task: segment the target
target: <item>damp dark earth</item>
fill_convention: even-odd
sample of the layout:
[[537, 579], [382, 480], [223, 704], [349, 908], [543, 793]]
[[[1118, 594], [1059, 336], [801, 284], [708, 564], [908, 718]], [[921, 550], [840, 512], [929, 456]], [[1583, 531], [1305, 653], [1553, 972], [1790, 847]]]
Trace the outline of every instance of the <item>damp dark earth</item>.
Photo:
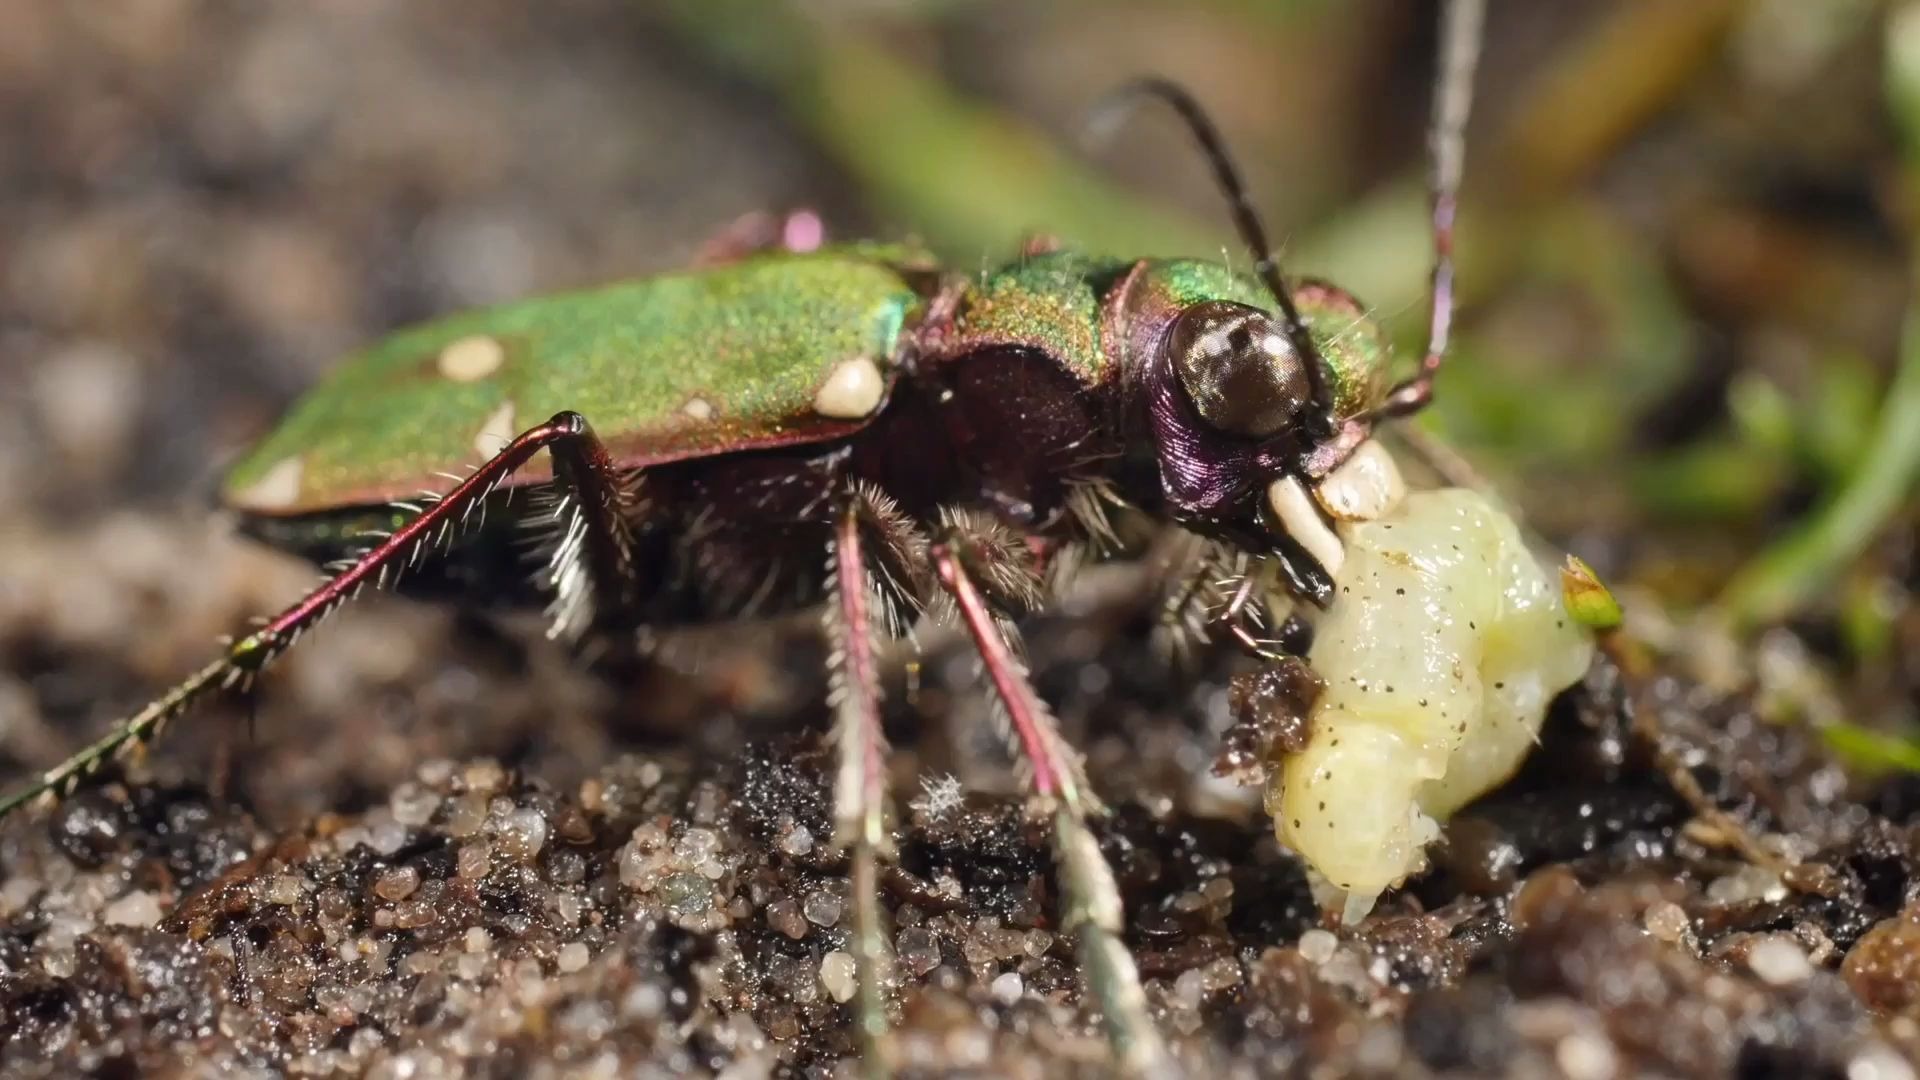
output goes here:
[[[1520, 773], [1452, 817], [1427, 869], [1349, 927], [1331, 920], [1249, 784], [1274, 752], [1300, 746], [1295, 683], [1221, 643], [1171, 655], [1156, 638], [1156, 554], [1089, 571], [1025, 631], [1031, 671], [1110, 811], [1093, 829], [1117, 880], [1150, 1016], [1180, 1072], [1229, 1076], [1915, 1076], [1920, 1052], [1920, 610], [1914, 606], [1920, 338], [1910, 327], [1920, 187], [1920, 10], [1881, 3], [1524, 4], [1493, 3], [1462, 204], [1460, 340], [1423, 430], [1472, 463], [1548, 550], [1577, 552], [1625, 605], [1624, 639], [1558, 700]], [[1295, 271], [1350, 286], [1415, 350], [1425, 312], [1422, 138], [1436, 13], [1428, 3], [795, 5], [379, 0], [320, 5], [25, 0], [0, 6], [0, 765], [8, 789], [71, 753], [313, 584], [313, 567], [248, 542], [212, 506], [220, 474], [341, 352], [429, 315], [684, 265], [743, 213], [816, 207], [835, 238], [919, 236], [955, 266], [999, 260], [1037, 230], [1101, 251], [1240, 257], [1206, 175], [1177, 129], [1145, 119], [1093, 149], [1078, 126], [1101, 90], [1142, 71], [1170, 75], [1215, 110]], [[63, 802], [0, 823], [0, 1073], [31, 1075], [853, 1075], [852, 868], [834, 846], [826, 647], [813, 616], [668, 636], [642, 662], [549, 644], [532, 616], [366, 595], [300, 643], [251, 690], [196, 709], [148, 753]], [[1108, 1076], [1114, 1067], [1063, 927], [1047, 817], [1028, 805], [961, 635], [933, 632], [882, 671], [898, 855], [881, 869], [894, 1064], [905, 1075]], [[1728, 816], [1703, 816], [1676, 773]]]

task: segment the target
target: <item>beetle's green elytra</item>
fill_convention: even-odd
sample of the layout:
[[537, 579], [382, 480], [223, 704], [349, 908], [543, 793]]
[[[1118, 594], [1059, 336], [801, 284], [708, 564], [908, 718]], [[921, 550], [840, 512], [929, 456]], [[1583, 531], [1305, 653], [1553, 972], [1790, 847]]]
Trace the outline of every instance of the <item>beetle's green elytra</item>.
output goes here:
[[[232, 469], [222, 493], [233, 506], [249, 512], [280, 515], [403, 499], [446, 486], [441, 474], [458, 475], [495, 453], [524, 427], [568, 407], [591, 417], [620, 461], [636, 467], [737, 449], [790, 445], [847, 435], [870, 419], [878, 400], [866, 372], [890, 379], [900, 335], [921, 301], [898, 267], [859, 247], [802, 254], [773, 254], [703, 271], [673, 274], [457, 315], [397, 334], [346, 361], [301, 401], [281, 425]], [[516, 483], [544, 480], [547, 471], [537, 464]], [[855, 393], [834, 389], [848, 374], [851, 364]]]

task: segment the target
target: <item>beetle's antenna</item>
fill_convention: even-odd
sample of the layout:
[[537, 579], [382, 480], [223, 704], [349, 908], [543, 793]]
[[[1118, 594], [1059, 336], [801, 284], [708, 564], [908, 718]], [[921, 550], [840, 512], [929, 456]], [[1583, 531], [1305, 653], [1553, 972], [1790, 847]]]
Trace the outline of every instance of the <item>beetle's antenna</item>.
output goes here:
[[1333, 436], [1333, 402], [1323, 360], [1304, 325], [1239, 170], [1214, 122], [1185, 88], [1163, 77], [1148, 76], [1122, 84], [1097, 104], [1087, 126], [1096, 137], [1104, 136], [1142, 98], [1157, 99], [1172, 108], [1197, 142], [1229, 207], [1237, 232], [1255, 260], [1254, 271], [1275, 298], [1289, 339], [1297, 354], [1307, 359], [1312, 423], [1322, 428], [1311, 433], [1316, 442]]
[[1431, 163], [1430, 186], [1434, 260], [1431, 277], [1431, 309], [1427, 350], [1416, 374], [1394, 386], [1373, 414], [1374, 419], [1410, 415], [1425, 407], [1432, 400], [1434, 380], [1448, 350], [1454, 306], [1453, 234], [1465, 151], [1465, 130], [1471, 109], [1474, 77], [1480, 56], [1484, 18], [1484, 0], [1453, 0], [1444, 10], [1429, 140]]

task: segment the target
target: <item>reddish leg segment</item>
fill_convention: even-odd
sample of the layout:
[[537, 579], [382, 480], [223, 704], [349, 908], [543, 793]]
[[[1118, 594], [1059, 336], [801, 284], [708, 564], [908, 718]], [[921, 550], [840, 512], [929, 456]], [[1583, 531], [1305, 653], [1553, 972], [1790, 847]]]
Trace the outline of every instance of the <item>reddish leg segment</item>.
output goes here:
[[[564, 412], [520, 435], [450, 491], [298, 601], [106, 735], [41, 776], [36, 782], [0, 801], [0, 816], [29, 800], [62, 797], [112, 759], [153, 741], [169, 722], [212, 691], [231, 687], [257, 672], [294, 644], [298, 637], [368, 585], [383, 587], [430, 546], [447, 541], [486, 496], [543, 448], [554, 454], [556, 475], [568, 501], [580, 508], [568, 530], [603, 528], [623, 497], [617, 489], [605, 486], [613, 475], [610, 459], [580, 413]], [[631, 595], [628, 581], [586, 582], [599, 574], [631, 574], [631, 565], [607, 553], [626, 550], [623, 533], [579, 541], [574, 571], [583, 577], [582, 588], [604, 599]]]
[[1077, 804], [1081, 798], [1076, 766], [1067, 755], [1041, 700], [1028, 684], [1019, 663], [975, 584], [950, 545], [942, 542], [931, 550], [942, 587], [952, 596], [961, 619], [979, 652], [985, 671], [1007, 713], [1032, 772], [1032, 782], [1037, 792], [1044, 797]]
[[879, 909], [877, 861], [881, 854], [891, 854], [890, 838], [884, 829], [885, 745], [879, 708], [880, 692], [874, 644], [876, 628], [870, 608], [876, 598], [869, 579], [862, 529], [861, 507], [855, 494], [836, 521], [827, 627], [832, 651], [833, 701], [839, 766], [834, 795], [834, 845], [851, 850], [854, 914], [852, 945], [857, 981], [856, 1015], [866, 1075], [883, 1076], [889, 1072], [885, 1047], [886, 1015], [882, 993], [887, 959]]
[[1471, 106], [1474, 73], [1478, 63], [1484, 17], [1484, 0], [1453, 0], [1443, 14], [1441, 51], [1429, 139], [1432, 158], [1431, 190], [1434, 261], [1431, 276], [1431, 303], [1428, 345], [1418, 373], [1393, 387], [1374, 415], [1381, 418], [1409, 415], [1425, 407], [1432, 399], [1434, 380], [1449, 348], [1454, 304], [1453, 243], [1458, 191], [1464, 166], [1465, 129]]
[[[1007, 713], [1031, 771], [1033, 785], [1052, 817], [1054, 847], [1062, 884], [1061, 930], [1074, 935], [1088, 990], [1102, 1012], [1110, 1043], [1121, 1066], [1134, 1074], [1159, 1075], [1169, 1072], [1168, 1060], [1148, 1014], [1137, 970], [1119, 937], [1124, 917], [1119, 893], [1111, 871], [1086, 820], [1094, 805], [1078, 760], [1058, 734], [1053, 719], [1030, 682], [1005, 631], [968, 569], [969, 555], [980, 557], [990, 546], [970, 543], [967, 536], [955, 529], [930, 552], [941, 584], [952, 598], [998, 698]], [[982, 577], [1005, 577], [1006, 567], [997, 574], [987, 567]]]

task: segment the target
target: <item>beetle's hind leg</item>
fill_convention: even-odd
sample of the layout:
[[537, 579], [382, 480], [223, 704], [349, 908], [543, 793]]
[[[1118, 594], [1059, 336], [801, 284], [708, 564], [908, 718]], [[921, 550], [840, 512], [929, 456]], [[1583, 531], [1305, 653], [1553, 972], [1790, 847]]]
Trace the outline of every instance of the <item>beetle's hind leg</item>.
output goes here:
[[613, 525], [628, 491], [619, 484], [610, 459], [582, 415], [565, 411], [519, 435], [444, 495], [424, 505], [411, 520], [332, 573], [320, 585], [101, 738], [0, 801], [0, 817], [30, 801], [63, 798], [108, 763], [154, 740], [171, 721], [209, 694], [244, 683], [294, 644], [298, 637], [369, 585], [379, 589], [393, 583], [404, 569], [452, 537], [487, 496], [543, 449], [552, 452], [557, 480], [575, 507], [568, 536], [579, 535], [564, 568], [579, 580], [577, 606], [589, 616], [632, 594], [632, 566], [624, 519]]
[[997, 525], [963, 512], [945, 514], [945, 530], [929, 553], [941, 586], [976, 649], [1030, 771], [1029, 784], [1051, 818], [1054, 848], [1063, 892], [1060, 930], [1073, 936], [1086, 987], [1102, 1011], [1108, 1037], [1120, 1065], [1131, 1073], [1154, 1075], [1166, 1072], [1166, 1056], [1148, 1013], [1137, 970], [1119, 935], [1123, 926], [1122, 904], [1114, 877], [1087, 822], [1100, 808], [1088, 787], [1080, 761], [1061, 736], [1045, 704], [1033, 688], [1015, 647], [1015, 631], [1005, 614], [1007, 607], [1028, 605], [1038, 598], [1038, 582], [1024, 547]]

